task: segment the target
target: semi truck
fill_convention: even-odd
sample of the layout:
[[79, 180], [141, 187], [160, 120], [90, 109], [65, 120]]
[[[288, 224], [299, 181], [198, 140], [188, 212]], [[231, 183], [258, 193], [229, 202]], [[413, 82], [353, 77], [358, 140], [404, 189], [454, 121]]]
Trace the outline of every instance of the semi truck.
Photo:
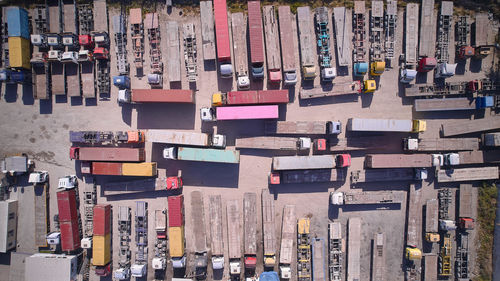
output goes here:
[[319, 169], [331, 169], [336, 167], [336, 157], [333, 155], [315, 155], [311, 156], [283, 156], [273, 157], [273, 162], [272, 166], [274, 171], [291, 170]]
[[208, 263], [207, 260], [208, 256], [207, 241], [207, 237], [205, 229], [205, 220], [204, 209], [203, 196], [200, 191], [191, 191], [191, 206], [192, 214], [193, 232], [195, 240], [195, 245], [194, 249], [195, 261], [194, 259], [195, 267], [195, 274], [197, 279], [205, 279], [207, 274], [207, 267]]
[[283, 80], [285, 86], [294, 86], [297, 82], [297, 77], [295, 61], [295, 50], [291, 42], [293, 42], [292, 16], [289, 6], [278, 6], [278, 15], [280, 36], [281, 48], [283, 71]]
[[264, 55], [262, 19], [260, 4], [260, 0], [252, 0], [247, 2], [248, 8], [249, 39], [250, 53], [251, 70], [253, 79], [264, 79]]
[[434, 69], [437, 65], [437, 61], [434, 56], [436, 51], [436, 24], [437, 22], [434, 10], [434, 0], [422, 0], [421, 14], [419, 36], [419, 49], [418, 47], [419, 60], [417, 70], [419, 72], [428, 72]]
[[81, 162], [81, 170], [82, 174], [103, 175], [126, 176], [153, 177], [157, 175], [157, 167], [156, 162], [132, 163], [106, 162]]
[[463, 230], [469, 230], [474, 228], [473, 209], [473, 188], [471, 184], [460, 184], [459, 191], [459, 198], [458, 219], [459, 217], [458, 223], [459, 227]]
[[314, 46], [315, 46], [313, 37], [314, 32], [311, 25], [312, 21], [309, 7], [297, 7], [297, 21], [299, 36], [300, 55], [302, 70], [302, 80], [313, 80], [316, 76], [316, 72]]
[[177, 196], [169, 196], [167, 200], [168, 200], [168, 227], [169, 247], [169, 251], [172, 263], [173, 269], [180, 269], [185, 268], [186, 264], [185, 248], [184, 215], [184, 198], [182, 194]]
[[265, 123], [265, 130], [266, 134], [302, 134], [306, 135], [319, 134], [324, 134], [328, 135], [332, 134], [336, 135], [341, 133], [342, 126], [340, 121], [278, 121], [274, 122], [270, 121]]
[[263, 254], [264, 268], [269, 269], [273, 269], [276, 263], [277, 244], [276, 237], [275, 213], [274, 198], [270, 193], [268, 188], [262, 190], [261, 196], [262, 202], [262, 218], [263, 232], [262, 230], [264, 245], [263, 250]]
[[361, 183], [368, 182], [375, 182], [398, 181], [419, 181], [427, 179], [428, 175], [428, 171], [425, 169], [413, 168], [394, 168], [390, 169], [360, 170], [351, 171], [351, 184]]
[[215, 26], [216, 38], [217, 61], [219, 66], [219, 71], [221, 78], [233, 78], [233, 71], [231, 63], [231, 56], [230, 45], [229, 30], [227, 14], [227, 7], [226, 0], [217, 0], [213, 1], [214, 11]]
[[77, 189], [66, 190], [57, 192], [57, 203], [58, 209], [59, 225], [61, 236], [61, 250], [67, 252], [71, 252], [77, 250], [81, 247], [81, 231], [79, 221], [79, 214], [77, 194]]
[[440, 238], [439, 233], [439, 224], [438, 215], [439, 201], [436, 199], [431, 199], [426, 202], [425, 225], [425, 240], [431, 243], [435, 243], [439, 242]]
[[225, 148], [226, 144], [226, 138], [224, 135], [200, 133], [192, 132], [176, 131], [168, 130], [155, 130], [154, 129], [146, 131], [146, 138], [148, 142], [159, 143], [182, 145], [199, 146], [204, 147]]
[[486, 118], [471, 120], [465, 120], [457, 121], [450, 123], [443, 124], [441, 132], [444, 137], [454, 136], [459, 135], [476, 133], [500, 129], [500, 117], [489, 117], [491, 118]]
[[352, 118], [348, 119], [347, 129], [351, 131], [379, 132], [411, 132], [415, 133], [424, 132], [426, 129], [426, 121], [422, 120], [408, 120], [386, 119], [372, 119]]
[[437, 173], [437, 182], [458, 182], [469, 181], [490, 180], [494, 180], [499, 178], [499, 167], [479, 167], [477, 168], [463, 168], [449, 169], [439, 170]]
[[192, 90], [170, 89], [134, 89], [130, 90], [125, 89], [119, 90], [118, 97], [118, 103], [189, 103], [191, 104], [195, 102], [194, 94]]
[[241, 255], [242, 257], [241, 248], [241, 214], [239, 205], [238, 200], [229, 200], [226, 207], [227, 215], [227, 222], [228, 244], [229, 270], [231, 276], [239, 279], [241, 272]]
[[321, 71], [321, 80], [324, 82], [328, 82], [334, 79], [337, 75], [336, 68], [332, 66], [332, 58], [330, 46], [330, 32], [328, 27], [329, 23], [328, 9], [325, 7], [317, 7], [315, 13], [316, 30], [317, 43], [317, 47], [319, 51], [319, 64]]
[[145, 161], [145, 152], [143, 148], [114, 147], [70, 147], [70, 159], [85, 161], [108, 161], [127, 162], [125, 161], [134, 162], [140, 162]]
[[276, 11], [274, 6], [270, 5], [263, 6], [263, 17], [265, 32], [266, 57], [267, 59], [268, 83], [272, 83], [279, 84], [281, 81], [281, 67], [280, 48], [280, 44], [278, 30], [278, 24], [276, 16]]
[[289, 102], [289, 94], [287, 90], [261, 90], [257, 91], [231, 91], [227, 93], [214, 93], [212, 96], [212, 106], [237, 105], [264, 104], [285, 104]]
[[273, 185], [280, 184], [313, 183], [343, 181], [344, 179], [344, 174], [342, 170], [338, 169], [312, 169], [310, 170], [288, 170], [270, 173], [269, 178], [269, 184]]
[[328, 279], [326, 272], [326, 259], [325, 240], [322, 238], [312, 238], [312, 256], [313, 276], [313, 280], [322, 281], [327, 281]]
[[432, 167], [439, 164], [434, 162], [435, 159], [430, 155], [426, 154], [369, 154], [365, 156], [365, 166], [368, 168], [417, 168]]
[[248, 73], [248, 65], [247, 46], [246, 41], [247, 27], [245, 19], [243, 13], [233, 13], [231, 22], [232, 26], [233, 46], [233, 50], [235, 58], [235, 68], [237, 83], [237, 88], [240, 90], [246, 90], [250, 88], [250, 81]]
[[210, 221], [211, 243], [211, 255], [212, 267], [214, 271], [219, 271], [223, 270], [224, 266], [224, 246], [222, 220], [222, 202], [221, 195], [214, 195], [210, 197], [209, 207], [210, 213]]
[[279, 109], [278, 105], [260, 105], [258, 106], [238, 106], [226, 107], [206, 108], [201, 108], [200, 113], [201, 120], [206, 122], [211, 121], [236, 120], [264, 119], [275, 119], [279, 118]]
[[478, 138], [430, 138], [428, 139], [424, 138], [420, 139], [414, 138], [403, 138], [403, 146], [404, 150], [409, 151], [458, 151], [465, 150], [463, 151], [475, 150], [479, 150], [479, 142]]
[[309, 138], [278, 137], [249, 137], [247, 138], [240, 138], [236, 139], [235, 147], [238, 148], [261, 149], [276, 150], [290, 150], [294, 151], [299, 150], [309, 150], [311, 147], [311, 139]]
[[239, 151], [228, 150], [210, 149], [202, 148], [180, 147], [166, 147], [163, 152], [163, 156], [165, 159], [195, 161], [212, 162], [238, 164], [240, 156]]
[[254, 275], [256, 267], [257, 261], [257, 197], [256, 193], [244, 193], [243, 204], [244, 233], [244, 256], [245, 274], [248, 276]]
[[407, 84], [414, 80], [417, 74], [416, 66], [417, 66], [418, 55], [417, 51], [418, 47], [418, 37], [419, 15], [419, 8], [418, 4], [414, 3], [410, 3], [406, 6], [405, 23], [405, 45], [404, 60], [404, 64], [400, 71], [400, 82]]
[[405, 201], [406, 197], [406, 192], [402, 191], [374, 191], [366, 192], [330, 192], [330, 200], [331, 204], [336, 205], [348, 205], [371, 204], [401, 204]]
[[292, 270], [291, 266], [292, 262], [294, 245], [294, 241], [296, 236], [295, 231], [296, 226], [296, 222], [295, 205], [285, 205], [283, 209], [282, 223], [281, 238], [281, 242], [279, 263], [280, 275], [282, 279], [291, 279], [292, 274]]

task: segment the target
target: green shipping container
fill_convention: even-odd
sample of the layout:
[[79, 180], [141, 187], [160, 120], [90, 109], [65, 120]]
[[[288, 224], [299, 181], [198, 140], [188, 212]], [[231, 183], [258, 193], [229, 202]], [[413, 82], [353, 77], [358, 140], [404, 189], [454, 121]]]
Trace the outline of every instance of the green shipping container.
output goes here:
[[178, 152], [177, 159], [182, 160], [199, 161], [208, 162], [231, 163], [235, 163], [235, 164], [239, 163], [239, 151], [229, 150], [210, 149], [198, 148], [183, 147], [179, 147]]
[[8, 37], [9, 55], [9, 59], [10, 67], [14, 68], [18, 68], [31, 69], [30, 60], [30, 44], [29, 40], [21, 37]]

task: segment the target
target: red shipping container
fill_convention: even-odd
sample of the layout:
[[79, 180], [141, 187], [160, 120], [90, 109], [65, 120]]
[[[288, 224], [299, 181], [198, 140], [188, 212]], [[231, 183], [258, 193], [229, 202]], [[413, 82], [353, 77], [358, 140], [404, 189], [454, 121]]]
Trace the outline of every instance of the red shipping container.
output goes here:
[[80, 237], [77, 220], [76, 218], [74, 221], [68, 221], [60, 222], [61, 242], [61, 249], [64, 251], [73, 251], [79, 248], [80, 248]]
[[70, 150], [70, 159], [77, 159], [83, 161], [114, 161], [118, 162], [139, 161], [145, 161], [145, 152], [143, 148], [114, 147], [72, 147]]
[[289, 94], [288, 90], [262, 90], [258, 92], [259, 102], [259, 104], [275, 104], [288, 103], [289, 101]]
[[214, 0], [213, 3], [214, 14], [215, 28], [216, 38], [217, 54], [218, 62], [231, 61], [230, 41], [229, 36], [229, 28], [227, 14], [227, 5], [226, 0]]
[[68, 221], [76, 220], [77, 216], [76, 190], [72, 189], [73, 190], [68, 190], [57, 192], [58, 211], [59, 215], [59, 222]]
[[171, 227], [179, 227], [183, 226], [184, 221], [183, 216], [183, 195], [178, 195], [180, 196], [172, 196], [168, 197], [168, 226]]
[[94, 206], [93, 218], [93, 235], [105, 236], [105, 235], [110, 233], [111, 231], [111, 205], [107, 204], [99, 204]]
[[194, 103], [194, 94], [192, 90], [187, 90], [173, 89], [169, 90], [157, 89], [132, 89], [132, 101], [139, 103], [157, 102], [159, 103], [163, 102], [168, 103]]
[[258, 95], [257, 91], [231, 91], [227, 93], [227, 103], [230, 105], [236, 105], [253, 104], [257, 104], [258, 102]]
[[99, 162], [92, 162], [92, 174], [97, 175], [122, 175], [122, 163]]
[[257, 63], [264, 63], [264, 55], [262, 19], [260, 1], [247, 1], [248, 9], [248, 16], [250, 49], [250, 55], [252, 64]]

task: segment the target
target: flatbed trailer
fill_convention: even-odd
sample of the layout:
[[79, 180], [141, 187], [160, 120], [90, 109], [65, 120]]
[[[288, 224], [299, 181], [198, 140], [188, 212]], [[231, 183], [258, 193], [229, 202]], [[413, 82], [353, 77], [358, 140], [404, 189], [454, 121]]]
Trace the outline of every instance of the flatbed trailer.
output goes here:
[[416, 66], [418, 59], [418, 55], [417, 51], [419, 39], [418, 35], [419, 17], [419, 5], [415, 3], [409, 3], [406, 7], [405, 42], [405, 50], [404, 54], [405, 60], [406, 65]]
[[73, 0], [68, 0], [70, 1], [62, 1], [63, 3], [63, 31], [65, 32], [69, 32], [74, 34], [78, 34], [77, 24], [76, 17], [76, 6]]
[[256, 266], [257, 258], [257, 197], [256, 193], [244, 193], [243, 202], [244, 233], [244, 259], [245, 269], [251, 271], [255, 270]]
[[[46, 99], [50, 98], [50, 86], [51, 82], [50, 69], [49, 64], [45, 60], [39, 61], [41, 62], [34, 63], [32, 58], [31, 62], [32, 66], [32, 74], [33, 82], [35, 85], [33, 90], [35, 99]], [[37, 45], [32, 47], [35, 49], [38, 49]], [[39, 54], [42, 56], [44, 54]], [[35, 58], [35, 51], [34, 56]]]
[[479, 138], [420, 138], [422, 139], [407, 138], [403, 139], [404, 146], [404, 150], [411, 151], [424, 151], [428, 152], [433, 151], [462, 151], [479, 150]]
[[237, 79], [237, 85], [239, 89], [246, 89], [250, 87], [248, 72], [248, 61], [247, 44], [246, 40], [247, 36], [247, 26], [244, 15], [243, 13], [233, 13], [231, 22], [232, 26], [233, 45], [234, 57], [235, 70]]
[[201, 277], [206, 275], [207, 261], [207, 237], [205, 229], [205, 218], [204, 209], [203, 194], [199, 191], [191, 191], [191, 205], [192, 215], [193, 231], [195, 243], [194, 242], [195, 266], [195, 275]]
[[94, 69], [95, 65], [93, 61], [83, 61], [85, 62], [80, 62], [79, 68], [81, 79], [82, 86], [81, 88], [82, 96], [85, 98], [93, 98], [96, 96], [95, 81], [95, 74]]
[[478, 47], [485, 46], [489, 45], [488, 38], [489, 18], [488, 14], [486, 13], [477, 13], [475, 19], [475, 23], [474, 42], [474, 46]]
[[372, 277], [371, 281], [382, 281], [386, 280], [386, 260], [385, 233], [381, 232], [374, 234], [373, 243], [373, 248], [372, 252], [373, 252], [372, 258], [373, 262]]
[[453, 1], [441, 1], [441, 8], [439, 16], [439, 26], [437, 40], [436, 56], [439, 63], [445, 63], [449, 61], [449, 52], [448, 52], [451, 34], [452, 31], [454, 31], [453, 26]]
[[353, 34], [354, 38], [353, 41], [354, 48], [353, 52], [354, 56], [354, 63], [366, 63], [366, 48], [365, 43], [366, 45], [365, 14], [365, 1], [354, 1], [353, 20]]
[[181, 81], [180, 55], [179, 36], [179, 30], [178, 23], [174, 21], [168, 21], [167, 24], [168, 59], [168, 76], [170, 82], [177, 82]]
[[129, 11], [130, 13], [129, 20], [131, 27], [131, 42], [134, 55], [134, 64], [137, 69], [143, 69], [144, 45], [144, 29], [142, 15], [142, 8], [133, 8]]
[[491, 118], [486, 118], [471, 120], [456, 121], [451, 123], [443, 124], [442, 127], [442, 135], [445, 137], [460, 135], [467, 134], [477, 133], [500, 129], [500, 117], [489, 117]]
[[319, 169], [315, 170], [312, 169], [308, 170], [294, 170], [275, 172], [271, 173], [269, 179], [270, 184], [288, 184], [311, 183], [327, 182], [344, 181], [344, 174], [342, 170], [334, 169]]
[[308, 89], [300, 88], [299, 93], [300, 99], [306, 99], [319, 98], [331, 96], [348, 95], [356, 95], [362, 93], [362, 87], [360, 81], [353, 81], [355, 82], [341, 83], [335, 83], [332, 90], [326, 92], [321, 88], [312, 88]]
[[432, 97], [449, 96], [466, 95], [467, 93], [466, 88], [467, 82], [447, 82], [440, 84], [430, 84], [424, 85], [412, 84], [405, 88], [405, 97]]
[[273, 171], [290, 170], [294, 170], [317, 169], [331, 169], [336, 167], [335, 155], [315, 155], [311, 156], [283, 156], [273, 157]]
[[425, 223], [425, 233], [427, 234], [431, 233], [433, 234], [437, 234], [439, 230], [439, 221], [438, 216], [439, 202], [438, 200], [434, 198], [434, 199], [427, 200], [426, 204]]
[[364, 192], [330, 192], [330, 198], [332, 205], [349, 205], [372, 204], [402, 204], [405, 199], [406, 193], [401, 191], [372, 191], [368, 192], [362, 191]]
[[309, 7], [297, 7], [297, 23], [299, 35], [299, 39], [300, 55], [302, 71], [302, 80], [313, 80], [316, 76], [315, 56], [314, 39], [314, 32], [313, 32], [311, 15]]
[[490, 180], [494, 180], [499, 178], [499, 168], [495, 166], [495, 167], [466, 168], [449, 169], [439, 170], [437, 174], [437, 182], [458, 182], [469, 181]]
[[[261, 149], [276, 150], [290, 150], [295, 151], [300, 150], [309, 149], [309, 147], [303, 147], [302, 138], [284, 137], [249, 137], [247, 138], [240, 138], [236, 139], [235, 147], [238, 148]], [[310, 143], [310, 139], [306, 138], [308, 139]]]
[[439, 260], [438, 267], [438, 277], [442, 278], [446, 278], [451, 276], [452, 274], [452, 269], [451, 271], [452, 266], [451, 261], [451, 253], [452, 247], [451, 236], [449, 233], [445, 233], [447, 234], [444, 234], [443, 240], [440, 246], [440, 253], [438, 257], [438, 262]]
[[434, 0], [422, 0], [422, 8], [420, 24], [419, 46], [418, 51], [419, 57], [434, 57], [436, 48], [435, 44], [436, 38], [436, 19], [434, 13]]
[[230, 274], [233, 275], [239, 276], [241, 272], [241, 258], [242, 254], [241, 249], [241, 214], [239, 205], [238, 200], [229, 200], [226, 205], [227, 205], [227, 228], [228, 238], [228, 255], [230, 266]]
[[286, 279], [290, 279], [292, 275], [292, 271], [291, 266], [293, 259], [294, 242], [296, 235], [296, 222], [295, 205], [285, 205], [283, 209], [282, 223], [281, 240], [281, 244], [279, 257], [279, 265], [281, 278]]
[[472, 184], [460, 184], [459, 191], [459, 200], [458, 217], [461, 218], [473, 218], [473, 189]]
[[103, 31], [108, 32], [109, 28], [108, 23], [108, 12], [107, 7], [106, 0], [95, 0], [93, 1], [94, 11], [94, 30], [97, 31]]
[[312, 261], [313, 269], [313, 281], [327, 281], [328, 279], [326, 272], [326, 259], [325, 240], [322, 238], [313, 238], [312, 243], [312, 251], [313, 263]]
[[424, 280], [436, 280], [437, 278], [438, 257], [436, 254], [427, 254], [427, 255], [423, 257], [424, 261]]
[[328, 134], [328, 129], [329, 121], [270, 121], [265, 123], [265, 130], [266, 134], [319, 134]]
[[[422, 189], [416, 189], [414, 184], [411, 184], [409, 190], [408, 196], [407, 213], [407, 222], [406, 247], [413, 247], [417, 249], [421, 249], [422, 245], [422, 199]], [[418, 259], [408, 261], [408, 258], [405, 264], [405, 275], [407, 280], [421, 280], [421, 261]]]
[[35, 227], [35, 231], [34, 235], [35, 237], [34, 242], [37, 247], [47, 247], [47, 239], [46, 237], [49, 232], [50, 228], [49, 197], [49, 187], [48, 183], [42, 183], [40, 184], [35, 184], [33, 188], [34, 188], [34, 211]]
[[195, 25], [191, 23], [183, 24], [183, 34], [184, 50], [184, 54], [186, 73], [187, 79], [189, 83], [193, 83], [197, 81], [198, 74], [197, 65], [197, 47], [195, 29]]
[[357, 170], [351, 171], [350, 178], [352, 184], [368, 182], [376, 182], [399, 181], [415, 181], [422, 180], [417, 177], [418, 172], [414, 169], [408, 168], [390, 168], [388, 169], [377, 169]]
[[[51, 93], [54, 95], [66, 95], [65, 81], [64, 66], [60, 61], [53, 61], [49, 63], [50, 65], [50, 71], [51, 81], [50, 85], [51, 89]], [[62, 5], [61, 7], [62, 1], [53, 1], [49, 3], [49, 32], [58, 34], [63, 32]]]
[[469, 271], [469, 233], [465, 232], [460, 232], [457, 236], [457, 249], [455, 257], [455, 275], [457, 276], [457, 280], [461, 281], [466, 280], [470, 280]]
[[125, 18], [123, 14], [119, 14], [121, 15], [116, 15], [112, 17], [113, 23], [113, 29], [115, 44], [116, 64], [119, 75], [128, 75], [130, 68], [129, 63], [127, 57], [127, 51], [126, 47], [127, 41], [127, 29], [125, 25]]
[[266, 5], [262, 7], [263, 11], [263, 17], [265, 38], [266, 56], [268, 75], [268, 82], [273, 83], [280, 83], [282, 78], [281, 71], [280, 41], [279, 36], [278, 24], [276, 16], [276, 8], [272, 5]]
[[386, 7], [384, 23], [385, 39], [384, 48], [385, 46], [385, 57], [387, 64], [385, 65], [392, 68], [392, 60], [394, 59], [395, 49], [396, 36], [397, 22], [398, 16], [397, 1], [393, 0], [389, 0]]
[[433, 166], [432, 156], [428, 154], [367, 154], [365, 157], [365, 167], [372, 168], [425, 168]]
[[264, 265], [265, 268], [273, 268], [276, 263], [277, 244], [276, 235], [275, 214], [274, 197], [270, 194], [269, 189], [263, 189], [261, 194], [262, 206], [263, 243]]
[[221, 195], [214, 195], [210, 197], [209, 207], [210, 213], [210, 231], [211, 242], [212, 268], [218, 271], [224, 267], [224, 247], [222, 213], [222, 202]]
[[476, 105], [474, 101], [464, 97], [465, 98], [456, 98], [434, 99], [414, 99], [414, 107], [415, 111], [419, 112], [436, 111], [445, 111], [468, 110], [476, 110]]
[[64, 70], [66, 78], [66, 80], [67, 86], [66, 84], [68, 96], [75, 97], [77, 97], [81, 96], [80, 76], [79, 69], [79, 65], [73, 62], [69, 62], [64, 64], [65, 69]]
[[335, 27], [335, 31], [337, 51], [337, 62], [339, 66], [348, 66], [351, 59], [351, 44], [349, 39], [347, 35], [348, 33], [348, 26], [346, 23], [346, 7], [335, 7], [333, 10]]
[[201, 26], [202, 36], [202, 40], [203, 60], [215, 60], [215, 44], [214, 21], [214, 15], [212, 7], [212, 1], [200, 1]]
[[398, 151], [401, 146], [401, 142], [396, 138], [380, 136], [369, 136], [367, 137], [354, 137], [346, 138], [330, 139], [329, 144], [329, 151], [333, 152], [346, 151], [392, 151], [396, 150]]
[[161, 36], [158, 13], [149, 13], [145, 15], [144, 26], [147, 32], [148, 36], [148, 40], [150, 48], [149, 52], [150, 56], [150, 71], [155, 74], [163, 74], [163, 66], [161, 48], [160, 44], [161, 40]]
[[329, 273], [330, 281], [341, 281], [343, 273], [343, 258], [344, 240], [342, 234], [342, 225], [339, 221], [329, 223], [329, 256], [328, 261]]
[[361, 223], [362, 225], [361, 218], [357, 217], [351, 217], [348, 221], [348, 238], [347, 261], [348, 266], [347, 269], [347, 281], [353, 281], [360, 280], [361, 272], [360, 256], [361, 254], [361, 230], [362, 232]]

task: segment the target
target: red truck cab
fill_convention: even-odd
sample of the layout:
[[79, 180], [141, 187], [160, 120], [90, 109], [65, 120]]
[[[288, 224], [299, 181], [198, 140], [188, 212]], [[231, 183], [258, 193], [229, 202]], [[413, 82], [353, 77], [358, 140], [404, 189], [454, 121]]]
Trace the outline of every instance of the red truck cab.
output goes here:
[[145, 142], [145, 136], [144, 132], [140, 131], [129, 131], [127, 132], [128, 140], [127, 138], [127, 143], [141, 143]]
[[79, 158], [79, 147], [72, 147], [70, 149], [70, 154], [69, 152], [70, 156], [69, 154], [71, 160], [78, 160]]
[[471, 57], [474, 56], [474, 48], [470, 46], [461, 46], [458, 52], [458, 57], [461, 59], [466, 59]]
[[276, 185], [276, 184], [280, 184], [280, 173], [278, 172], [273, 172], [269, 174], [269, 184]]
[[245, 256], [244, 261], [246, 271], [247, 270], [255, 270], [257, 261], [256, 258], [256, 256]]
[[96, 266], [95, 270], [95, 274], [98, 276], [108, 276], [111, 272], [111, 262], [104, 266]]
[[326, 151], [327, 149], [327, 143], [326, 139], [316, 139], [314, 142], [314, 146], [317, 152], [318, 151]]
[[460, 218], [459, 221], [459, 228], [466, 230], [469, 230], [474, 229], [475, 222], [474, 221], [472, 218]]
[[425, 57], [420, 59], [417, 69], [418, 72], [428, 72], [434, 69], [437, 65], [437, 60], [434, 58], [429, 57]]
[[351, 158], [350, 154], [341, 154], [337, 156], [336, 160], [337, 164], [337, 167], [340, 168], [350, 167], [351, 163]]
[[94, 42], [91, 35], [79, 35], [79, 43], [80, 45], [85, 47], [89, 49], [90, 49], [94, 47]]
[[167, 177], [166, 182], [166, 189], [169, 190], [178, 190], [182, 189], [183, 185], [182, 176], [182, 172], [180, 169], [177, 176]]
[[94, 49], [94, 53], [93, 54], [95, 58], [95, 59], [108, 60], [109, 60], [109, 52], [106, 48], [100, 47], [98, 47]]

